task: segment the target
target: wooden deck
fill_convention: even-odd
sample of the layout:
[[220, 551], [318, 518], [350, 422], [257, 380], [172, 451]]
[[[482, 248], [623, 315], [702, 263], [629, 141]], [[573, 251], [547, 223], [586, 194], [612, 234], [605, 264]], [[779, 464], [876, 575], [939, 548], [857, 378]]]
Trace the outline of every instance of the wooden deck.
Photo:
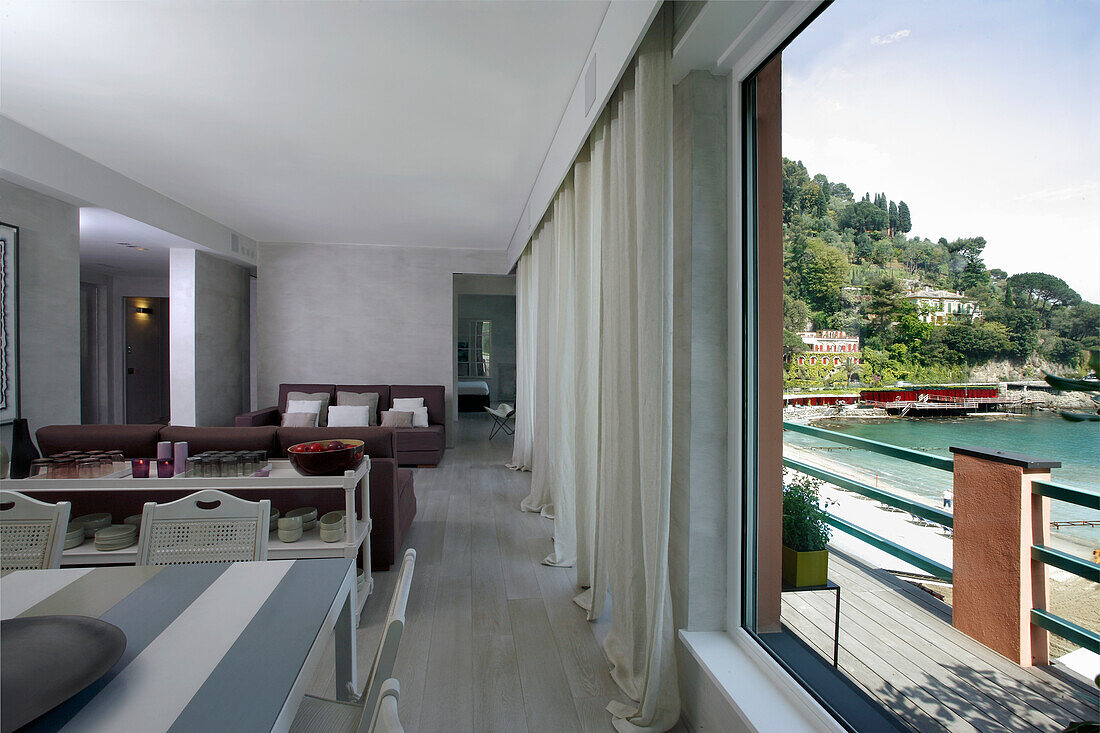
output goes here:
[[[1098, 721], [1097, 690], [1079, 683], [1057, 667], [1023, 669], [951, 627], [950, 607], [921, 589], [834, 550], [830, 554], [830, 578], [842, 587], [839, 668], [871, 695], [918, 731], [1062, 731], [1070, 721]], [[782, 622], [831, 662], [835, 606], [833, 593], [796, 593], [783, 593]]]

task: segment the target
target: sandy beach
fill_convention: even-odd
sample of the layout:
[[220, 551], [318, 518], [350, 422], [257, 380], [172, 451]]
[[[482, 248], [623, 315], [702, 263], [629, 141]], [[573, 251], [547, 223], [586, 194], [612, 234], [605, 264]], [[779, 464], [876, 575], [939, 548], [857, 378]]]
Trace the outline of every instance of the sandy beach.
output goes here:
[[[906, 512], [886, 510], [876, 501], [828, 484], [823, 484], [819, 493], [829, 504], [826, 510], [837, 516], [947, 566], [952, 567], [952, 537], [939, 526], [921, 526]], [[1090, 629], [1100, 628], [1100, 585], [1052, 567], [1049, 575], [1051, 590], [1051, 611]], [[883, 483], [879, 477], [860, 471], [819, 452], [784, 444], [784, 456], [931, 506], [938, 506], [924, 497]], [[927, 576], [926, 572], [869, 545], [847, 534], [834, 529], [830, 541], [831, 545], [876, 567], [901, 573]], [[1073, 538], [1054, 533], [1051, 539], [1051, 546], [1091, 561], [1093, 548]], [[1051, 634], [1051, 654], [1055, 658], [1078, 648]], [[945, 596], [945, 601], [950, 603], [950, 585], [937, 583], [923, 583]]]

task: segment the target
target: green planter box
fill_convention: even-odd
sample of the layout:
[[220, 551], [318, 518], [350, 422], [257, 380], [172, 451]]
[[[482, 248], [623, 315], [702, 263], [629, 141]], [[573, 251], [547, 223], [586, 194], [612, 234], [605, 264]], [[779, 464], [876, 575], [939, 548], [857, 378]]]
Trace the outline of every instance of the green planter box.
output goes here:
[[796, 551], [784, 545], [782, 549], [782, 574], [783, 580], [796, 587], [805, 587], [825, 585], [828, 577], [828, 550], [801, 552]]

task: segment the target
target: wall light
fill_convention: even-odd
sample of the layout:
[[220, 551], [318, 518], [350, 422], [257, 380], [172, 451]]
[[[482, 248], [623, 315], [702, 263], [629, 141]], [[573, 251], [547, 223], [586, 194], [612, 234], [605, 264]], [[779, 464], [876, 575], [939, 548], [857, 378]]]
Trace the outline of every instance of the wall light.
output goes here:
[[136, 307], [135, 312], [139, 314], [152, 314], [153, 310], [152, 308], [144, 307]]

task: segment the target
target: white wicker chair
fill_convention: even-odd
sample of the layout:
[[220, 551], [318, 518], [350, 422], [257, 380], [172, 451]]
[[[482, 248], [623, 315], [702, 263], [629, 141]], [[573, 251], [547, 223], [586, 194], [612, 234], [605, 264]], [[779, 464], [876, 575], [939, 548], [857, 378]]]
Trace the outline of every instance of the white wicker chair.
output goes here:
[[346, 733], [369, 733], [376, 731], [399, 733], [403, 730], [397, 716], [397, 697], [400, 690], [396, 680], [391, 678], [404, 627], [406, 610], [415, 563], [415, 550], [409, 549], [405, 553], [387, 614], [381, 638], [362, 697], [356, 702], [343, 702], [306, 695], [291, 726], [291, 733], [303, 733], [307, 731], [338, 731]]
[[250, 502], [216, 490], [203, 490], [173, 502], [162, 504], [148, 502], [144, 505], [140, 529], [137, 557], [137, 565], [167, 565], [266, 560], [268, 551], [270, 500]]
[[0, 573], [16, 570], [58, 568], [60, 565], [71, 507], [70, 502], [46, 503], [13, 491], [0, 491]]

